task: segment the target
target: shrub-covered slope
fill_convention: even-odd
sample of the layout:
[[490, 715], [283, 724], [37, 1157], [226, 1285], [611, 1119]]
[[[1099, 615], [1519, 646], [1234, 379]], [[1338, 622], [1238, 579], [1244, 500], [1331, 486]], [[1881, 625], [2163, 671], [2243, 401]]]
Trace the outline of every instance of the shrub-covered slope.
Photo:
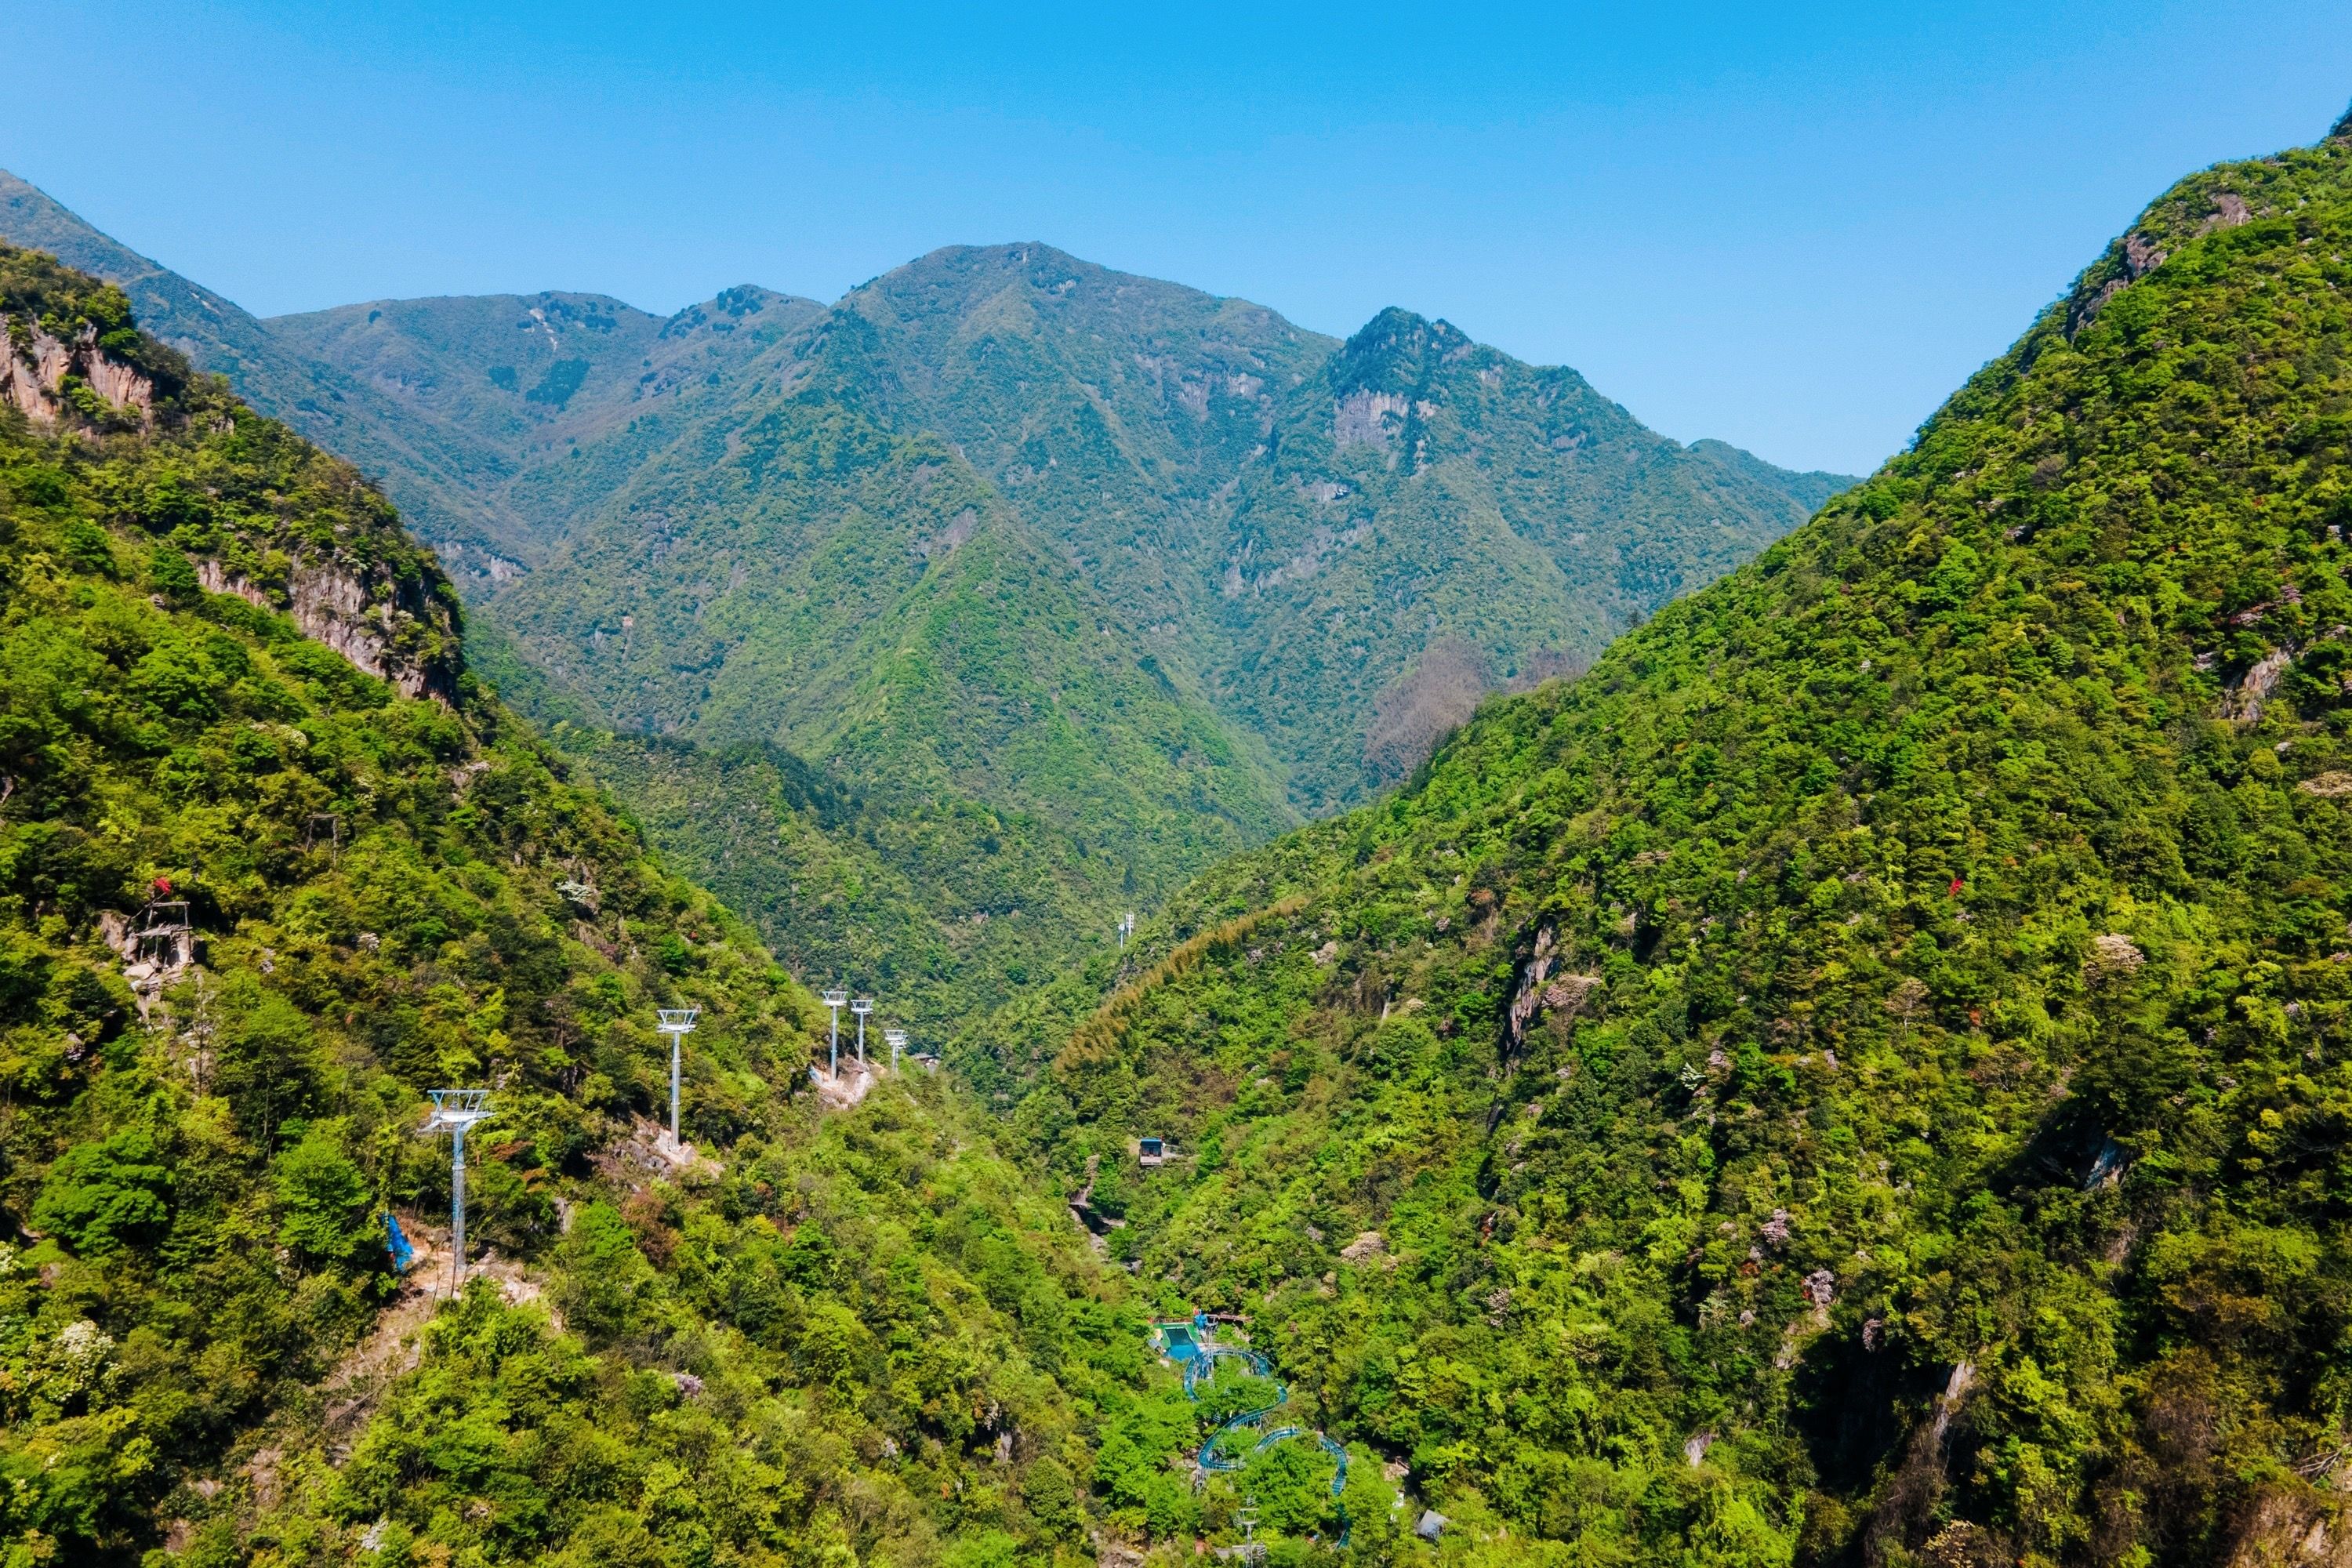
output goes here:
[[1455, 1520], [1452, 1546], [1564, 1562], [2185, 1563], [2339, 1561], [2352, 1391], [2352, 119], [2319, 145], [2186, 179], [1922, 429], [1914, 448], [1729, 579], [1662, 611], [1580, 679], [1490, 705], [1402, 795], [1228, 870], [1195, 901], [1202, 925], [1074, 1034], [1020, 1118], [1057, 1164], [1160, 1134], [1184, 1157], [1130, 1183], [1115, 1249], [1200, 1305], [1249, 1311], [1311, 1419], [1410, 1459], [1412, 1487]]
[[1687, 447], [1648, 429], [1567, 367], [1533, 368], [1439, 322], [1392, 309], [1378, 315], [1297, 388], [1274, 401], [1273, 428], [1214, 522], [1204, 574], [1217, 583], [1207, 668], [1221, 708], [1243, 717], [1292, 768], [1292, 796], [1309, 810], [1331, 810], [1402, 778], [1491, 691], [1580, 668], [1611, 639], [1666, 602], [1749, 559], [1849, 481], [1832, 475], [1788, 473], [1716, 441]]
[[995, 1009], [1096, 952], [1114, 951], [1116, 912], [1140, 901], [1125, 861], [1087, 850], [1046, 820], [950, 796], [912, 801], [895, 792], [856, 793], [780, 748], [740, 745], [710, 749], [559, 725], [551, 738], [619, 794], [669, 861], [767, 932], [778, 959], [814, 985], [837, 978], [886, 998], [897, 1022], [914, 1026], [926, 1050], [985, 1030]]
[[414, 527], [431, 539], [488, 537], [500, 525], [474, 480], [499, 465], [498, 450], [461, 422], [421, 420], [411, 416], [393, 381], [364, 376], [312, 357], [230, 300], [124, 247], [22, 179], [0, 169], [0, 242], [46, 252], [122, 289], [149, 334], [189, 355], [206, 372], [227, 375], [239, 396], [355, 465], [395, 499]]
[[[0, 247], [0, 1549], [14, 1563], [729, 1563], [1048, 1557], [1083, 1542], [1097, 1423], [1138, 1398], [1141, 1328], [1056, 1205], [1039, 1203], [987, 1151], [940, 1080], [885, 1083], [854, 1112], [819, 1115], [804, 1078], [824, 1015], [723, 909], [650, 860], [633, 831], [462, 672], [449, 586], [359, 478], [137, 333], [122, 294], [36, 255]], [[433, 1312], [446, 1277], [447, 1145], [416, 1137], [426, 1088], [488, 1084], [497, 1113], [469, 1144], [473, 1281], [461, 1303]], [[653, 1144], [668, 1066], [653, 1007], [701, 1006], [686, 1056], [685, 1135], [711, 1159], [678, 1170]], [[426, 1257], [405, 1279], [387, 1268], [382, 1212], [398, 1210]], [[137, 939], [184, 904], [190, 938]]]
[[856, 411], [816, 398], [783, 401], [747, 425], [708, 424], [696, 432], [692, 462], [623, 489], [604, 516], [501, 601], [499, 613], [533, 658], [621, 728], [712, 741], [779, 742], [858, 783], [961, 794], [1044, 810], [1097, 847], [1127, 848], [1143, 876], [1199, 834], [1206, 847], [1244, 844], [1290, 820], [1269, 766], [1202, 704], [1135, 659], [1131, 634], [1048, 543], [1017, 520], [943, 439], [896, 437]]

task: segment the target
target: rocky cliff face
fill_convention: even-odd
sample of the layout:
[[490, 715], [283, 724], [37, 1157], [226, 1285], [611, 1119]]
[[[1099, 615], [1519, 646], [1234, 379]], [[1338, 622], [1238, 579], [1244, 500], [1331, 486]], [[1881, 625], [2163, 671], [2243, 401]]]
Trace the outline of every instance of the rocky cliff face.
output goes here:
[[129, 417], [142, 423], [152, 420], [156, 391], [152, 378], [101, 349], [96, 326], [88, 324], [69, 338], [55, 336], [38, 322], [10, 318], [5, 324], [9, 349], [4, 364], [0, 364], [0, 399], [20, 410], [35, 425], [52, 426], [63, 418]]
[[232, 594], [259, 606], [289, 614], [304, 635], [330, 647], [361, 670], [389, 682], [404, 697], [454, 700], [457, 630], [447, 606], [435, 603], [426, 582], [360, 568], [331, 559], [295, 563], [281, 591], [271, 593], [214, 558], [196, 562], [198, 579], [207, 592]]
[[[139, 479], [125, 486], [106, 510], [139, 525], [160, 551], [184, 552], [203, 586], [289, 616], [303, 633], [408, 697], [454, 700], [460, 664], [457, 601], [437, 562], [405, 535], [393, 509], [352, 467], [310, 448], [289, 446], [287, 434], [232, 403], [222, 385], [194, 377], [184, 357], [137, 331], [122, 291], [62, 268], [52, 258], [0, 245], [0, 423], [20, 418], [37, 436], [71, 437], [115, 453]], [[240, 493], [222, 485], [205, 464], [180, 462], [192, 445], [228, 437], [271, 451], [283, 461], [271, 484]]]

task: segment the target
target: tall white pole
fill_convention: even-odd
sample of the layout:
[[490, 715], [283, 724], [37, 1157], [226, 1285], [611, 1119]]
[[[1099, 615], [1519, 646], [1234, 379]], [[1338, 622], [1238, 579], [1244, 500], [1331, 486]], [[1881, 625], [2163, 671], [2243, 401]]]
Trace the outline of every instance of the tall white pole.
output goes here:
[[856, 1050], [858, 1062], [862, 1068], [866, 1064], [865, 1037], [866, 1017], [871, 1013], [874, 1004], [870, 999], [861, 998], [849, 1004], [856, 1019]]
[[665, 1008], [657, 1010], [657, 1029], [669, 1037], [672, 1042], [669, 1134], [673, 1149], [680, 1148], [680, 1093], [683, 1036], [695, 1028], [699, 1008]]
[[491, 1115], [488, 1089], [440, 1089], [427, 1091], [434, 1103], [434, 1110], [420, 1131], [428, 1136], [446, 1131], [452, 1135], [452, 1294], [463, 1285], [466, 1252], [465, 1227], [466, 1191], [465, 1135], [471, 1126]]
[[466, 1258], [465, 1217], [466, 1192], [465, 1129], [462, 1124], [454, 1128], [452, 1180], [453, 1196], [453, 1295], [462, 1287]]
[[824, 991], [820, 998], [828, 1008], [830, 1015], [830, 1043], [829, 1073], [837, 1079], [838, 1074], [838, 1011], [849, 1000], [845, 990], [836, 988]]

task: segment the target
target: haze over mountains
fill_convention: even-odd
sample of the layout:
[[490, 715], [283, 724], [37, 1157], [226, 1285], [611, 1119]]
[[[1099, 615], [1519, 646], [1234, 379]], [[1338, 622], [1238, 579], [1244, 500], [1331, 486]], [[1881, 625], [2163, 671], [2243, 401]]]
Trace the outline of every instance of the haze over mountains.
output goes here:
[[[691, 743], [611, 742], [604, 758], [673, 853], [751, 915], [796, 961], [881, 963], [902, 986], [962, 980], [1020, 960], [980, 957], [991, 918], [1033, 922], [1013, 944], [1059, 952], [1218, 858], [1399, 779], [1489, 690], [1580, 668], [1617, 633], [1783, 534], [1845, 480], [1784, 471], [1717, 442], [1686, 447], [1652, 433], [1568, 369], [1536, 369], [1407, 311], [1387, 310], [1343, 344], [1258, 306], [1096, 267], [1039, 244], [943, 249], [889, 272], [830, 306], [747, 286], [664, 320], [601, 296], [558, 293], [373, 302], [261, 321], [107, 239], [21, 181], [0, 182], [0, 234], [121, 281], [161, 334], [381, 480], [467, 594], [475, 660], [541, 720]], [[837, 910], [843, 900], [919, 942], [860, 953]], [[813, 819], [805, 804], [831, 790], [859, 809]], [[721, 815], [665, 805], [732, 795], [740, 809]]]

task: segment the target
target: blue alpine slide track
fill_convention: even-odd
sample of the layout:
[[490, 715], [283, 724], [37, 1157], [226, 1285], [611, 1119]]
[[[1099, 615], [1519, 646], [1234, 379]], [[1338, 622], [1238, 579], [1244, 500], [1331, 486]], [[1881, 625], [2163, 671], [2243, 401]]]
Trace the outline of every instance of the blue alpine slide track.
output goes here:
[[[1197, 1489], [1212, 1475], [1240, 1471], [1248, 1457], [1294, 1438], [1312, 1438], [1336, 1463], [1330, 1494], [1337, 1505], [1338, 1546], [1347, 1546], [1350, 1527], [1344, 1503], [1338, 1502], [1344, 1490], [1349, 1459], [1344, 1447], [1323, 1433], [1290, 1424], [1264, 1430], [1262, 1424], [1288, 1403], [1288, 1389], [1263, 1353], [1245, 1348], [1215, 1345], [1201, 1337], [1209, 1328], [1204, 1314], [1191, 1321], [1154, 1325], [1165, 1354], [1181, 1368], [1185, 1395], [1198, 1402], [1202, 1385], [1213, 1380], [1218, 1359], [1241, 1361], [1254, 1375], [1273, 1383], [1276, 1395], [1271, 1403], [1227, 1418], [1202, 1442], [1196, 1457], [1194, 1485]], [[1244, 1447], [1242, 1439], [1251, 1430], [1258, 1431], [1255, 1442]]]

